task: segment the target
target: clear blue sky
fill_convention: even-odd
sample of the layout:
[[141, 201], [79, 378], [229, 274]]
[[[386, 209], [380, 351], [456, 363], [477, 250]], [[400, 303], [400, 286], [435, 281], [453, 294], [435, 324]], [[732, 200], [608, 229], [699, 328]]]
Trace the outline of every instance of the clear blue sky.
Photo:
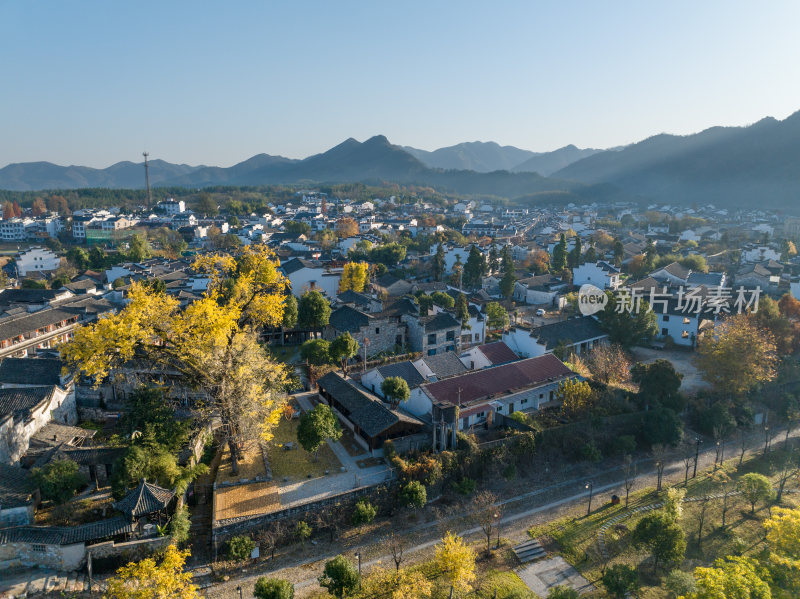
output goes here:
[[142, 150], [169, 161], [227, 166], [261, 152], [299, 157], [322, 151], [351, 136], [360, 140], [381, 133], [394, 143], [431, 149], [464, 141], [491, 140], [540, 152], [572, 143], [584, 147], [607, 147], [628, 143], [660, 132], [691, 133], [715, 124], [744, 125], [769, 115], [782, 119], [800, 108], [800, 2], [676, 1], [672, 2], [529, 0], [511, 2], [377, 1], [159, 1], [109, 2], [0, 0], [0, 164], [38, 160], [103, 167], [120, 160], [140, 160]]

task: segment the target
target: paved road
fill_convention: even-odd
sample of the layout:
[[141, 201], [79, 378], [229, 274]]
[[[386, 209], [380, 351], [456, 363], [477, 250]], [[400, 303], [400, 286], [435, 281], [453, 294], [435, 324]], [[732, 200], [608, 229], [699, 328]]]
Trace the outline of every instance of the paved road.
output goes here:
[[[561, 509], [588, 500], [588, 491], [574, 492], [575, 487], [582, 487], [587, 478], [580, 477], [517, 495], [499, 502], [505, 513], [501, 520], [502, 536], [515, 543], [527, 537], [527, 529], [534, 524], [551, 519]], [[206, 589], [206, 596], [223, 599], [238, 599], [237, 586], [241, 585], [245, 593], [250, 592], [257, 578], [264, 575], [286, 578], [294, 582], [298, 591], [315, 585], [325, 561], [342, 552], [342, 547], [328, 551], [322, 551], [316, 556], [298, 560], [290, 565], [273, 570], [265, 568], [257, 574], [248, 574], [230, 581]], [[440, 541], [440, 530], [448, 525], [440, 520], [402, 529], [404, 535], [426, 536], [427, 540], [419, 542], [404, 550], [404, 565], [414, 561], [413, 556], [424, 553]], [[608, 500], [611, 494], [624, 495], [624, 489], [621, 468], [615, 467], [595, 474], [590, 478], [594, 484], [593, 491], [595, 498], [594, 506], [598, 507]], [[386, 553], [385, 541], [379, 540], [348, 549], [351, 554], [357, 549], [366, 557], [361, 567], [366, 571], [375, 565], [392, 563], [392, 556]], [[643, 458], [637, 462], [642, 470], [632, 490], [655, 486], [656, 472], [651, 467], [649, 458]], [[663, 472], [663, 484], [684, 481], [684, 462], [679, 459], [668, 463]], [[699, 470], [708, 469], [713, 465], [715, 458], [715, 449], [707, 446], [700, 451]], [[461, 537], [482, 533], [480, 527], [459, 526], [463, 513], [451, 520]], [[763, 449], [763, 436], [757, 433], [752, 439], [749, 453], [756, 454]], [[784, 433], [780, 432], [773, 436], [773, 448], [784, 440]], [[800, 430], [792, 436], [800, 435]]]

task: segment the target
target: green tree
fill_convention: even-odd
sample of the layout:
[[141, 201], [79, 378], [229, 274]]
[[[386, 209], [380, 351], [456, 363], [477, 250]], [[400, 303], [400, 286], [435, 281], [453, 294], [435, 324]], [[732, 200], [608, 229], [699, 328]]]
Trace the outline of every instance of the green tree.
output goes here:
[[438, 246], [431, 263], [432, 274], [435, 281], [441, 281], [445, 271], [445, 252], [441, 242]]
[[406, 256], [406, 247], [397, 243], [389, 243], [373, 248], [370, 252], [370, 261], [384, 264], [390, 267], [395, 266], [404, 260]]
[[669, 573], [665, 579], [664, 585], [671, 593], [674, 598], [683, 597], [687, 597], [696, 592], [697, 588], [695, 580], [691, 573], [676, 569]]
[[340, 599], [346, 595], [352, 593], [357, 587], [359, 583], [359, 574], [353, 564], [342, 555], [339, 555], [332, 559], [326, 562], [323, 573], [318, 579], [320, 586], [327, 589], [329, 593]]
[[513, 295], [515, 287], [516, 279], [513, 269], [504, 272], [499, 284], [501, 294], [507, 299], [511, 299]]
[[487, 269], [485, 257], [481, 251], [473, 244], [470, 248], [469, 254], [463, 272], [463, 282], [466, 287], [470, 288], [474, 288], [480, 285], [481, 280]]
[[585, 413], [592, 406], [595, 396], [588, 382], [575, 379], [563, 381], [559, 384], [556, 394], [556, 398], [562, 403], [562, 410], [566, 416], [573, 418], [577, 417]]
[[588, 248], [584, 254], [584, 262], [592, 264], [597, 262], [597, 254], [595, 246], [592, 243]]
[[89, 264], [89, 256], [86, 250], [81, 247], [76, 246], [68, 249], [66, 256], [68, 261], [80, 270], [84, 270], [88, 268]]
[[608, 290], [608, 302], [604, 309], [598, 313], [598, 319], [601, 326], [609, 335], [609, 342], [618, 344], [626, 348], [650, 341], [658, 332], [656, 312], [649, 310], [649, 304], [645, 301], [641, 301], [638, 307], [634, 306], [630, 312], [624, 304], [618, 305], [617, 296]]
[[337, 417], [329, 406], [319, 403], [310, 411], [306, 412], [301, 416], [297, 431], [298, 442], [307, 451], [314, 454], [314, 460], [317, 461], [318, 451], [327, 438], [335, 442], [341, 438], [342, 430]]
[[303, 343], [300, 348], [300, 357], [310, 365], [319, 366], [328, 364], [332, 361], [331, 354], [330, 342], [323, 339], [310, 339]]
[[581, 262], [582, 258], [582, 245], [580, 237], [576, 237], [574, 248], [569, 252], [568, 257], [568, 265], [570, 268], [574, 268], [578, 266]]
[[637, 363], [631, 370], [632, 380], [639, 384], [639, 396], [642, 403], [648, 407], [652, 405], [669, 408], [678, 413], [682, 411], [685, 406], [685, 399], [680, 395], [679, 390], [683, 376], [684, 375], [676, 371], [671, 361], [664, 359], [659, 359], [649, 364]]
[[360, 526], [373, 522], [377, 513], [377, 509], [366, 499], [362, 499], [356, 503], [352, 516], [351, 521], [354, 526]]
[[555, 245], [551, 262], [551, 267], [553, 271], [558, 272], [562, 271], [567, 265], [567, 244], [566, 237], [563, 233], [560, 235], [559, 242]]
[[287, 329], [292, 329], [297, 325], [298, 317], [298, 304], [295, 297], [291, 292], [285, 296], [284, 306], [284, 310], [282, 326]]
[[210, 194], [206, 192], [202, 192], [198, 197], [195, 207], [196, 207], [197, 212], [208, 218], [216, 215], [219, 209], [217, 203]]
[[624, 258], [624, 247], [622, 243], [618, 237], [613, 240], [612, 250], [614, 259], [615, 266], [619, 267], [621, 265]]
[[126, 410], [118, 425], [129, 437], [138, 432], [157, 444], [165, 447], [172, 451], [178, 451], [188, 441], [191, 419], [181, 420], [176, 417], [175, 407], [168, 398], [164, 388], [140, 386], [125, 398]]
[[129, 241], [129, 247], [126, 253], [126, 258], [133, 262], [139, 263], [151, 256], [151, 248], [149, 243], [145, 237], [139, 233], [135, 233]]
[[242, 535], [240, 536], [234, 536], [228, 543], [228, 554], [231, 559], [235, 561], [242, 561], [249, 559], [256, 545], [254, 541], [248, 536]]
[[507, 311], [497, 302], [491, 302], [486, 305], [486, 311], [487, 327], [491, 330], [505, 329], [509, 322], [509, 317]]
[[678, 562], [683, 559], [686, 546], [685, 536], [682, 528], [675, 522], [673, 518], [664, 512], [659, 510], [648, 514], [639, 521], [633, 531], [632, 538], [634, 545], [638, 547], [646, 547], [651, 553], [654, 559], [654, 571], [657, 571], [659, 563]]
[[295, 530], [295, 534], [304, 546], [306, 540], [311, 537], [312, 531], [310, 526], [305, 521], [301, 521], [296, 524]]
[[755, 513], [755, 506], [757, 502], [762, 500], [767, 501], [772, 497], [773, 493], [771, 482], [766, 476], [758, 473], [747, 473], [741, 477], [737, 483], [737, 489], [751, 506], [751, 513]]
[[359, 344], [352, 336], [349, 332], [345, 332], [332, 341], [329, 349], [329, 353], [332, 360], [341, 363], [344, 376], [347, 377], [348, 365], [348, 361], [356, 355], [359, 349]]
[[304, 293], [301, 297], [298, 306], [298, 324], [300, 328], [307, 329], [321, 329], [328, 324], [331, 311], [330, 305], [326, 298], [318, 291], [310, 290]]
[[515, 269], [510, 245], [505, 245], [501, 253], [501, 269], [503, 273], [513, 272]]
[[174, 455], [165, 448], [156, 444], [142, 444], [131, 445], [114, 466], [111, 483], [113, 496], [118, 499], [122, 498], [129, 489], [139, 483], [142, 478], [165, 488], [172, 488], [181, 476], [182, 471]]
[[639, 579], [637, 571], [632, 567], [626, 564], [615, 564], [609, 568], [603, 573], [602, 578], [603, 584], [610, 595], [618, 599], [624, 599], [631, 594], [635, 594], [639, 587]]
[[468, 302], [465, 294], [461, 293], [457, 297], [455, 304], [456, 317], [461, 323], [462, 330], [470, 328], [468, 322], [470, 317], [469, 316]]
[[417, 302], [419, 306], [420, 314], [424, 316], [428, 315], [434, 304], [432, 297], [423, 293], [416, 297]]
[[69, 460], [58, 460], [49, 463], [40, 468], [34, 468], [31, 472], [31, 484], [34, 489], [39, 488], [42, 500], [50, 500], [57, 504], [65, 504], [79, 490], [85, 486], [88, 482], [86, 478], [79, 470], [78, 464]]
[[673, 410], [666, 408], [653, 408], [643, 413], [639, 430], [641, 444], [652, 445], [657, 444], [675, 446], [682, 440], [683, 428], [681, 420]]
[[294, 586], [289, 580], [273, 578], [259, 577], [255, 584], [253, 594], [258, 599], [294, 599]]
[[424, 484], [419, 481], [411, 480], [401, 487], [399, 495], [399, 499], [402, 506], [418, 509], [424, 507], [427, 502], [427, 492]]
[[290, 220], [283, 223], [285, 231], [290, 233], [307, 235], [310, 233], [311, 229], [310, 225], [304, 222]]
[[492, 243], [489, 254], [488, 259], [488, 273], [491, 274], [497, 272], [500, 266], [500, 256], [496, 245]]
[[176, 544], [181, 545], [189, 539], [190, 535], [191, 523], [189, 511], [187, 507], [183, 505], [174, 513], [170, 521], [168, 531], [171, 538]]
[[436, 291], [430, 296], [434, 304], [443, 308], [448, 309], [454, 307], [455, 301], [452, 296], [447, 293], [440, 291]]
[[395, 410], [401, 401], [407, 401], [410, 396], [410, 390], [407, 381], [397, 376], [392, 376], [385, 378], [381, 384], [381, 390], [384, 395], [391, 405]]

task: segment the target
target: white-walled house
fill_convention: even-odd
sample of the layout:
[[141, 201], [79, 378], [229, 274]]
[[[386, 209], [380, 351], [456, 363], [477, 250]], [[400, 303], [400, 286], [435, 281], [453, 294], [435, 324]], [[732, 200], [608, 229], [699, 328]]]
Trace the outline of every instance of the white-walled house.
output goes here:
[[178, 214], [184, 212], [186, 208], [184, 200], [179, 200], [177, 201], [171, 198], [161, 201], [156, 205], [156, 209], [161, 211], [168, 215], [173, 215]]
[[751, 263], [757, 263], [771, 260], [780, 261], [781, 257], [780, 252], [775, 248], [768, 245], [749, 245], [742, 248], [741, 259], [742, 262]]
[[585, 284], [590, 284], [602, 289], [617, 289], [620, 284], [620, 270], [605, 261], [598, 261], [595, 263], [585, 263], [573, 268], [573, 285], [579, 287]]
[[32, 272], [51, 272], [57, 270], [61, 265], [61, 260], [59, 256], [51, 250], [40, 247], [33, 247], [16, 255], [15, 262], [18, 275], [22, 278]]
[[551, 274], [546, 274], [527, 278], [516, 281], [513, 296], [514, 300], [527, 304], [556, 306], [560, 306], [561, 302], [559, 300], [568, 286], [566, 282]]
[[600, 328], [599, 324], [593, 317], [585, 316], [570, 319], [532, 328], [516, 326], [503, 333], [502, 340], [518, 355], [525, 358], [534, 357], [553, 352], [560, 344], [566, 352], [581, 355], [600, 345], [608, 343], [608, 334]]
[[306, 291], [315, 290], [322, 292], [332, 299], [337, 297], [341, 275], [341, 269], [331, 270], [319, 263], [298, 258], [294, 258], [282, 264], [281, 268], [291, 284], [292, 293], [298, 297], [302, 296]]

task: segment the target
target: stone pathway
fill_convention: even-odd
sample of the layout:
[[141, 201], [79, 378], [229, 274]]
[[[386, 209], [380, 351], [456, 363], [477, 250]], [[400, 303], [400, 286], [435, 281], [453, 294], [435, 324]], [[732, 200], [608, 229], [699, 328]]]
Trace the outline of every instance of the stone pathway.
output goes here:
[[556, 586], [562, 585], [567, 586], [575, 590], [580, 594], [588, 593], [594, 590], [593, 585], [585, 578], [570, 564], [560, 555], [555, 557], [530, 564], [517, 570], [517, 573], [529, 588], [539, 597], [547, 597], [549, 590]]
[[88, 589], [88, 580], [85, 574], [78, 572], [65, 573], [46, 569], [32, 568], [13, 572], [4, 572], [0, 580], [0, 599], [3, 599], [50, 592], [75, 593]]

